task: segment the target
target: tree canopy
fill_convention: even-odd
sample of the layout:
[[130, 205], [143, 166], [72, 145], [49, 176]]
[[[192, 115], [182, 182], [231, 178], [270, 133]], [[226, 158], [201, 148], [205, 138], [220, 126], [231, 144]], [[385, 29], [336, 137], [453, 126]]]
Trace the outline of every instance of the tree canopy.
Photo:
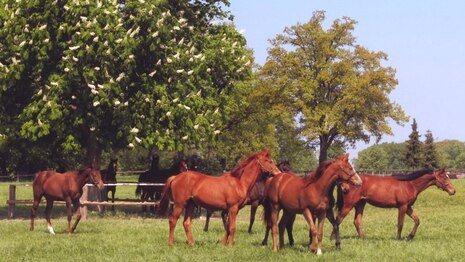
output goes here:
[[251, 63], [245, 39], [229, 21], [228, 13], [221, 8], [228, 1], [162, 1], [158, 0], [132, 1], [101, 0], [97, 1], [48, 1], [6, 1], [5, 6], [0, 12], [0, 115], [2, 140], [9, 141], [20, 138], [33, 142], [44, 140], [55, 141], [57, 147], [64, 152], [75, 152], [85, 148], [89, 164], [99, 164], [99, 157], [102, 150], [112, 149], [116, 150], [140, 145], [161, 150], [180, 151], [192, 145], [200, 147], [215, 139], [223, 124], [220, 116], [224, 110], [222, 102], [233, 88], [236, 81], [245, 79], [251, 74]]
[[347, 17], [335, 20], [327, 31], [322, 27], [325, 20], [325, 12], [316, 10], [309, 22], [285, 28], [283, 33], [276, 36], [271, 42], [272, 46], [269, 50], [269, 56], [261, 71], [261, 81], [269, 82], [270, 92], [274, 92], [277, 99], [297, 119], [301, 133], [307, 140], [316, 142], [319, 146], [319, 161], [327, 159], [328, 149], [333, 143], [338, 142], [344, 145], [351, 145], [360, 140], [368, 142], [371, 136], [380, 139], [383, 134], [393, 134], [388, 124], [389, 118], [399, 124], [403, 123], [407, 118], [399, 105], [391, 101], [388, 96], [397, 84], [394, 68], [382, 66], [382, 61], [387, 59], [387, 54], [380, 52], [373, 52], [357, 44], [352, 33], [356, 24], [354, 20]]

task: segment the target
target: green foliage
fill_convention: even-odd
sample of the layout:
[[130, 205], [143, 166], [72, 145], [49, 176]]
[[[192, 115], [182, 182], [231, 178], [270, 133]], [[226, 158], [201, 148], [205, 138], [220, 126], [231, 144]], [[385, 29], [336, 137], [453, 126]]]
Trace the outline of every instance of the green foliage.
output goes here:
[[371, 147], [359, 152], [355, 165], [357, 169], [372, 170], [384, 170], [388, 169], [388, 154], [384, 150], [383, 148], [378, 146], [379, 147]]
[[465, 142], [460, 141], [456, 140], [445, 140], [436, 143], [436, 148], [438, 152], [438, 161], [440, 167], [455, 168], [462, 168], [462, 156], [459, 156], [465, 152]]
[[335, 20], [329, 29], [325, 30], [322, 25], [325, 19], [325, 13], [317, 10], [309, 22], [285, 28], [283, 33], [271, 40], [272, 46], [269, 50], [269, 57], [261, 71], [261, 80], [270, 88], [269, 92], [277, 93], [276, 97], [281, 96], [281, 100], [275, 101], [282, 103], [286, 110], [298, 118], [301, 129], [301, 134], [309, 141], [318, 141], [320, 149], [320, 161], [327, 159], [328, 148], [337, 141], [344, 145], [353, 144], [358, 140], [369, 141], [371, 135], [379, 139], [384, 134], [393, 133], [388, 125], [388, 118], [400, 124], [407, 119], [400, 106], [390, 101], [388, 96], [398, 83], [395, 77], [395, 69], [381, 66], [382, 60], [387, 60], [387, 55], [382, 52], [372, 52], [356, 43], [352, 32], [357, 22], [347, 17]]
[[423, 167], [428, 168], [434, 169], [439, 167], [438, 162], [437, 152], [434, 143], [434, 139], [431, 131], [429, 129], [425, 135], [425, 140], [423, 146], [422, 152], [423, 156], [422, 157], [423, 163]]
[[415, 119], [413, 119], [412, 127], [412, 131], [406, 143], [405, 162], [408, 167], [412, 169], [415, 169], [420, 167], [422, 162], [422, 157], [421, 150], [422, 144], [420, 140], [420, 136], [417, 130], [417, 124]]
[[101, 152], [131, 148], [137, 145], [169, 151], [182, 151], [194, 146], [201, 147], [215, 142], [216, 134], [224, 125], [220, 116], [223, 111], [223, 101], [227, 99], [236, 82], [247, 78], [251, 72], [251, 62], [244, 38], [229, 21], [228, 15], [221, 7], [228, 1], [164, 1], [154, 0], [140, 1], [132, 0], [119, 4], [114, 0], [90, 1], [48, 1], [8, 1], [0, 13], [0, 100], [0, 133], [13, 143], [20, 137], [34, 142], [49, 137], [56, 140], [60, 149], [67, 153], [82, 149], [87, 150], [87, 155], [93, 157]]

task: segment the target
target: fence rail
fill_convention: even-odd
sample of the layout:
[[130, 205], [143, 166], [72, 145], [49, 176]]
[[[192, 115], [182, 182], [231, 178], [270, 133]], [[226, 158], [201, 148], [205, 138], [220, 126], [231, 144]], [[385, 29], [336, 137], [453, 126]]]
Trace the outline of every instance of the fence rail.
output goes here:
[[[87, 219], [87, 206], [95, 206], [99, 207], [108, 206], [152, 206], [156, 204], [156, 202], [150, 202], [144, 201], [142, 202], [137, 200], [131, 201], [131, 199], [115, 199], [115, 202], [103, 201], [94, 201], [89, 199], [97, 199], [98, 190], [89, 190], [90, 188], [94, 188], [94, 184], [86, 184], [83, 189], [83, 194], [80, 199], [80, 201], [83, 206], [81, 210], [82, 219]], [[6, 202], [8, 206], [8, 218], [13, 219], [15, 215], [16, 204], [27, 205], [33, 205], [33, 199], [16, 199], [16, 191], [17, 187], [29, 187], [33, 184], [10, 184], [9, 189], [9, 197]], [[164, 185], [164, 183], [108, 183], [104, 186], [152, 186], [156, 187], [158, 192]], [[54, 203], [62, 205], [66, 203], [63, 201], [55, 201]], [[45, 202], [44, 199], [41, 203]]]

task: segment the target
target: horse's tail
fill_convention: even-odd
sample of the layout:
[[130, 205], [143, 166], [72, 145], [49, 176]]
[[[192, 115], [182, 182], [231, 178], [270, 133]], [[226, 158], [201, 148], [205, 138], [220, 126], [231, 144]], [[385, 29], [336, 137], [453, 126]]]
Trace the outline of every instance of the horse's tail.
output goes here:
[[137, 197], [141, 196], [143, 190], [143, 186], [139, 185], [140, 183], [144, 182], [145, 178], [145, 174], [147, 173], [143, 172], [145, 173], [141, 173], [138, 179], [138, 183], [139, 183], [136, 188], [135, 193], [135, 194]]
[[344, 205], [344, 198], [342, 189], [340, 185], [338, 185], [337, 188], [337, 194], [336, 209], [339, 213], [341, 211]]
[[264, 208], [263, 216], [263, 220], [266, 226], [271, 226], [272, 223], [271, 218], [271, 204], [268, 198], [266, 196], [262, 204]]
[[170, 176], [166, 181], [163, 190], [162, 196], [158, 205], [157, 212], [158, 215], [160, 216], [165, 215], [168, 209], [169, 205], [170, 198], [171, 194], [171, 184], [174, 179], [177, 176]]

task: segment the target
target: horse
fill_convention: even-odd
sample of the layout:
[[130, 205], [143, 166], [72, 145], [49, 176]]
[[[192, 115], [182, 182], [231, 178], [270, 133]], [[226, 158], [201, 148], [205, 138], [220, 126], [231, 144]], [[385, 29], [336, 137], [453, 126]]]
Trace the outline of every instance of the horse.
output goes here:
[[[55, 233], [50, 220], [51, 212], [54, 201], [65, 201], [66, 205], [68, 225], [67, 233], [72, 234], [76, 228], [81, 218], [81, 204], [79, 200], [83, 192], [83, 188], [85, 184], [90, 182], [97, 186], [100, 190], [104, 188], [104, 184], [101, 178], [100, 170], [89, 167], [76, 171], [69, 171], [64, 173], [60, 173], [53, 171], [44, 171], [37, 173], [33, 182], [33, 205], [31, 209], [31, 220], [30, 231], [34, 230], [34, 221], [41, 198], [45, 197], [47, 202], [45, 210], [45, 214], [48, 225], [48, 229], [49, 233], [54, 235]], [[72, 204], [77, 215], [76, 221], [72, 227], [71, 226], [72, 213], [71, 204]]]
[[174, 233], [177, 222], [184, 209], [185, 211], [184, 220], [183, 224], [186, 234], [188, 245], [193, 247], [194, 243], [191, 231], [191, 222], [196, 205], [201, 206], [209, 210], [227, 210], [228, 216], [228, 226], [225, 230], [225, 234], [221, 244], [225, 245], [228, 243], [231, 248], [234, 244], [235, 226], [237, 213], [242, 206], [246, 204], [248, 194], [258, 179], [263, 173], [267, 173], [271, 175], [278, 175], [280, 171], [270, 157], [270, 153], [267, 149], [250, 156], [246, 159], [240, 162], [228, 175], [218, 176], [210, 176], [194, 171], [187, 171], [175, 176], [169, 178], [165, 185], [158, 209], [158, 214], [161, 215], [165, 214], [168, 208], [170, 200], [174, 202], [174, 207], [169, 219], [169, 238], [168, 243], [171, 247], [174, 243]]
[[[103, 170], [101, 170], [102, 179], [105, 184], [109, 183], [113, 184], [117, 183], [116, 176], [118, 164], [118, 160], [112, 158], [109, 163], [107, 169]], [[112, 203], [114, 203], [115, 198], [116, 186], [114, 185], [108, 186], [110, 185], [105, 185], [105, 190], [101, 193], [103, 193], [103, 199], [108, 199], [108, 193], [111, 192], [112, 194]], [[114, 206], [112, 206], [113, 211], [114, 210]]]
[[[247, 205], [251, 205], [250, 219], [249, 223], [248, 232], [250, 235], [252, 232], [252, 228], [255, 221], [256, 212], [259, 206], [263, 204], [266, 194], [265, 190], [265, 186], [266, 180], [270, 177], [266, 175], [262, 175], [253, 187], [249, 193], [248, 198]], [[277, 164], [279, 170], [282, 172], [292, 172], [289, 161], [285, 160]], [[210, 219], [213, 213], [213, 210], [207, 210], [206, 217], [206, 222], [204, 227], [204, 231], [208, 233]], [[227, 213], [224, 211], [222, 211], [221, 216], [223, 224], [226, 228], [227, 224]]]
[[339, 211], [336, 220], [339, 225], [352, 208], [355, 207], [355, 212], [354, 223], [360, 239], [364, 239], [364, 235], [362, 229], [362, 218], [365, 205], [367, 203], [377, 207], [388, 208], [398, 208], [397, 240], [400, 240], [404, 219], [406, 213], [414, 222], [414, 226], [406, 240], [413, 240], [420, 222], [419, 218], [416, 213], [412, 208], [419, 194], [429, 187], [435, 185], [439, 188], [445, 191], [450, 195], [454, 195], [456, 191], [447, 174], [444, 169], [434, 170], [427, 169], [418, 171], [405, 175], [395, 175], [384, 177], [361, 174], [360, 176], [363, 182], [362, 186], [358, 188], [349, 185], [350, 189], [344, 194], [342, 198], [338, 198], [337, 207]]
[[[278, 248], [276, 239], [277, 229], [277, 223], [279, 211], [283, 208], [283, 214], [279, 224], [279, 247], [284, 248], [284, 240], [283, 236], [285, 228], [295, 219], [296, 214], [303, 214], [310, 228], [309, 232], [311, 237], [311, 252], [317, 251], [317, 255], [322, 255], [322, 244], [324, 220], [327, 214], [328, 206], [328, 192], [333, 183], [338, 180], [348, 181], [356, 186], [360, 186], [363, 183], [357, 173], [350, 164], [348, 160], [348, 154], [345, 154], [334, 160], [323, 161], [320, 165], [309, 174], [304, 177], [300, 177], [290, 173], [283, 173], [272, 178], [267, 184], [267, 197], [264, 204], [265, 210], [264, 218], [267, 226], [264, 242], [266, 242], [271, 227], [272, 232], [273, 246], [273, 251], [277, 252]], [[318, 220], [318, 234], [314, 222], [314, 215]], [[316, 238], [318, 236], [318, 248], [316, 251]]]
[[[186, 160], [182, 159], [176, 162], [168, 169], [160, 169], [159, 162], [159, 156], [156, 154], [152, 157], [150, 169], [146, 171], [139, 176], [138, 183], [158, 183], [162, 184], [171, 176], [176, 175], [180, 173], [188, 170], [187, 164]], [[160, 197], [158, 186], [144, 186], [138, 185], [135, 192], [136, 196], [140, 196], [141, 201], [157, 201]], [[143, 206], [141, 211], [146, 212], [146, 206]], [[152, 212], [154, 207], [151, 207]]]

